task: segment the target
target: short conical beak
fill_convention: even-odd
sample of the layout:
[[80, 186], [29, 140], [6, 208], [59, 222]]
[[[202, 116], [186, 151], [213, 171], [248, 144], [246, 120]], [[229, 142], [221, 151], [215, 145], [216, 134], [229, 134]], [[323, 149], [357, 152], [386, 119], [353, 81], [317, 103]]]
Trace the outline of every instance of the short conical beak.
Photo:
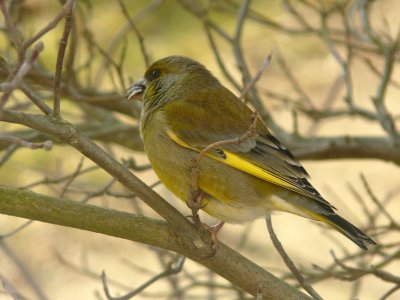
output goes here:
[[147, 82], [145, 78], [142, 78], [138, 80], [127, 90], [127, 98], [129, 99], [142, 100], [143, 92], [145, 91]]

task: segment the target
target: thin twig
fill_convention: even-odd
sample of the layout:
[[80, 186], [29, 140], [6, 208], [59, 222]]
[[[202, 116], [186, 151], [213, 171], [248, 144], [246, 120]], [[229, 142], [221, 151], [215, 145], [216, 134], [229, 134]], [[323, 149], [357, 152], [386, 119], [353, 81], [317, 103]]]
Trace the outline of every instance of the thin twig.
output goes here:
[[23, 81], [22, 80], [20, 87], [21, 91], [41, 110], [45, 115], [49, 115], [52, 114], [52, 109], [41, 99], [39, 95], [38, 95], [33, 91], [29, 85], [28, 85]]
[[264, 60], [261, 66], [256, 74], [251, 80], [252, 81], [248, 82], [246, 86], [242, 91], [239, 97], [240, 99], [244, 99], [247, 95], [248, 93], [253, 87], [261, 77], [261, 76], [268, 67], [269, 66], [271, 61], [272, 56], [270, 53]]
[[146, 48], [144, 43], [144, 39], [142, 35], [135, 24], [133, 19], [130, 15], [125, 4], [124, 4], [123, 0], [118, 0], [118, 2], [122, 11], [124, 15], [128, 21], [132, 30], [134, 31], [139, 43], [141, 51], [145, 64], [146, 68], [150, 67], [150, 62]]
[[[383, 76], [382, 72], [375, 66], [371, 58], [365, 57], [367, 58], [362, 58], [362, 60], [365, 64], [365, 65], [369, 67], [373, 74], [375, 74], [377, 78], [382, 78]], [[400, 89], [400, 82], [395, 80], [391, 77], [389, 81], [392, 86], [398, 89]]]
[[222, 73], [226, 78], [237, 90], [241, 89], [240, 85], [230, 72], [226, 67], [226, 64], [223, 62], [222, 58], [221, 53], [218, 49], [217, 45], [210, 29], [209, 25], [205, 22], [204, 21], [204, 26], [205, 32], [211, 48], [219, 67], [222, 72]]
[[387, 108], [385, 104], [385, 99], [392, 74], [393, 73], [396, 60], [396, 55], [398, 52], [400, 41], [400, 29], [395, 41], [385, 49], [385, 63], [383, 72], [380, 83], [377, 89], [376, 95], [372, 97], [372, 101], [376, 109], [382, 128], [393, 138], [395, 142], [400, 143], [400, 135], [396, 128], [396, 124], [394, 121], [392, 116]]
[[21, 43], [16, 26], [12, 20], [7, 7], [6, 6], [5, 0], [0, 0], [0, 8], [2, 12], [7, 26], [10, 39], [16, 49], [20, 48]]
[[10, 261], [12, 261], [18, 269], [22, 275], [24, 279], [28, 282], [31, 287], [33, 291], [36, 295], [37, 299], [43, 300], [47, 300], [48, 299], [44, 292], [40, 286], [37, 281], [37, 277], [35, 276], [33, 272], [31, 272], [26, 264], [20, 259], [15, 251], [8, 244], [5, 240], [0, 239], [0, 247], [6, 255]]
[[[94, 271], [90, 268], [89, 267], [87, 263], [78, 264], [74, 264], [71, 260], [70, 257], [66, 258], [64, 258], [62, 254], [59, 250], [53, 248], [53, 252], [54, 256], [59, 263], [65, 267], [69, 269], [68, 270], [78, 274], [83, 275], [87, 277], [95, 280], [98, 281], [99, 276], [98, 272]], [[112, 279], [108, 279], [108, 283], [113, 285], [119, 288], [127, 290], [130, 290], [130, 287], [126, 285]], [[82, 257], [85, 254], [81, 254]]]
[[5, 277], [0, 274], [0, 279], [2, 283], [2, 285], [5, 291], [11, 296], [13, 300], [21, 300], [20, 294], [19, 293], [16, 289], [11, 283], [10, 281], [5, 278]]
[[64, 58], [69, 36], [72, 26], [72, 16], [74, 0], [71, 0], [71, 5], [65, 15], [65, 22], [63, 34], [58, 51], [57, 60], [55, 71], [54, 82], [54, 91], [53, 112], [53, 116], [56, 118], [60, 118], [60, 86], [63, 64]]
[[372, 2], [370, 1], [357, 1], [358, 3], [359, 12], [361, 24], [363, 28], [363, 31], [371, 42], [376, 45], [376, 46], [383, 54], [385, 51], [386, 46], [380, 38], [379, 35], [373, 29], [370, 22], [369, 11], [371, 7]]
[[382, 213], [386, 216], [390, 223], [394, 224], [395, 226], [399, 226], [398, 224], [393, 218], [382, 204], [377, 198], [373, 192], [366, 178], [362, 172], [360, 175], [360, 177], [367, 192], [371, 199]]
[[83, 167], [84, 157], [82, 157], [79, 162], [75, 170], [68, 180], [67, 181], [62, 190], [59, 196], [61, 198], [63, 198], [65, 194], [68, 189], [68, 188], [72, 183], [81, 173], [82, 167]]
[[64, 5], [59, 13], [44, 27], [40, 30], [40, 31], [30, 38], [24, 41], [19, 50], [19, 53], [20, 61], [22, 61], [21, 58], [23, 59], [26, 49], [29, 47], [43, 36], [48, 32], [57, 26], [60, 21], [70, 12], [74, 3], [74, 0], [68, 0]]
[[[109, 57], [112, 57], [118, 46], [121, 40], [126, 38], [126, 34], [131, 30], [131, 25], [128, 19], [127, 22], [123, 26], [112, 38], [109, 45], [105, 51]], [[162, 0], [153, 0], [149, 3], [132, 17], [135, 24], [155, 10], [162, 4]], [[94, 84], [97, 85], [101, 84], [104, 71], [107, 67], [108, 63], [108, 60], [103, 58], [98, 69], [94, 80]]]
[[382, 261], [368, 268], [363, 267], [361, 268], [347, 266], [344, 262], [339, 260], [335, 255], [334, 251], [331, 251], [331, 255], [336, 265], [340, 266], [346, 272], [343, 274], [334, 274], [334, 277], [342, 280], [351, 281], [357, 280], [367, 274], [372, 274], [384, 281], [393, 283], [400, 284], [400, 277], [392, 274], [381, 269], [386, 265], [387, 265], [397, 259], [400, 255], [400, 251], [396, 251], [395, 253], [390, 255], [386, 255]]
[[[332, 111], [332, 107], [343, 84], [342, 77], [339, 75], [333, 83], [328, 92], [323, 102], [322, 111]], [[320, 120], [322, 119], [314, 119], [312, 124], [309, 127], [306, 133], [304, 134], [307, 136], [313, 136], [318, 129], [319, 124], [320, 126]]]
[[[52, 109], [37, 95], [36, 94], [24, 81], [22, 77], [21, 80], [19, 84], [17, 84], [22, 92], [45, 114], [48, 115], [52, 113]], [[3, 57], [0, 57], [0, 69], [8, 76], [11, 74], [10, 69], [11, 71], [11, 66], [9, 66]]]
[[18, 145], [13, 143], [5, 150], [3, 154], [0, 158], [0, 167], [11, 158], [11, 156], [15, 153], [18, 148]]
[[[238, 14], [236, 26], [234, 35], [231, 41], [231, 45], [234, 53], [235, 59], [242, 76], [243, 85], [246, 86], [252, 79], [251, 75], [245, 60], [241, 43], [243, 31], [245, 20], [249, 10], [251, 0], [243, 0], [238, 10]], [[263, 104], [254, 85], [250, 88], [251, 98], [251, 103], [255, 106], [256, 110], [263, 113], [263, 117], [267, 117], [269, 120], [271, 119], [268, 113], [264, 108]]]
[[[30, 189], [36, 186], [41, 185], [48, 185], [60, 183], [67, 180], [73, 176], [74, 176], [75, 171], [72, 173], [59, 178], [54, 179], [50, 179], [46, 177], [37, 181], [34, 182], [21, 187], [21, 189]], [[99, 168], [98, 166], [94, 165], [82, 170], [81, 170], [79, 175], [82, 175], [95, 170], [98, 170]]]
[[395, 292], [400, 289], [400, 284], [396, 284], [396, 285], [387, 291], [379, 300], [385, 300]]
[[303, 288], [315, 299], [322, 300], [322, 297], [314, 290], [310, 284], [306, 282], [304, 278], [286, 252], [283, 247], [276, 235], [273, 228], [270, 214], [267, 214], [265, 219], [269, 234], [274, 246], [283, 260], [285, 264], [295, 277]]
[[18, 137], [7, 135], [0, 134], [0, 142], [1, 140], [5, 141], [24, 147], [34, 150], [39, 149], [43, 149], [47, 151], [51, 150], [54, 143], [50, 140], [40, 143], [34, 143], [26, 141]]
[[[94, 38], [94, 36], [87, 27], [86, 29], [85, 27], [85, 37], [88, 41], [88, 42], [91, 46], [92, 47], [98, 50], [101, 55], [115, 70], [117, 74], [122, 87], [125, 91], [125, 82], [122, 70], [122, 65], [115, 61], [109, 54], [109, 53], [104, 50], [98, 43]], [[117, 86], [115, 82], [113, 75], [111, 78], [112, 79], [115, 86]], [[110, 75], [114, 74], [110, 72], [112, 74]]]
[[160, 279], [171, 275], [179, 273], [182, 269], [185, 261], [185, 257], [179, 254], [174, 260], [170, 262], [165, 270], [152, 278], [137, 288], [133, 290], [125, 295], [120, 297], [115, 297], [111, 296], [108, 286], [106, 273], [103, 270], [101, 277], [103, 285], [103, 289], [106, 296], [108, 300], [127, 300], [132, 298], [141, 292], [149, 286]]
[[14, 90], [19, 86], [23, 79], [34, 63], [37, 60], [40, 53], [44, 48], [44, 44], [40, 42], [35, 45], [30, 57], [23, 62], [20, 67], [16, 73], [9, 82], [2, 83], [0, 86], [0, 90], [4, 92], [0, 100], [0, 113], [6, 103]]
[[283, 72], [291, 84], [292, 87], [300, 96], [310, 107], [314, 107], [314, 105], [311, 99], [303, 89], [301, 85], [297, 79], [294, 75], [286, 61], [282, 55], [283, 54], [281, 54], [277, 56], [277, 61]]
[[101, 196], [107, 193], [108, 190], [113, 186], [117, 179], [113, 178], [101, 188], [99, 190], [92, 192], [89, 193], [81, 199], [78, 201], [82, 203], [86, 203], [92, 198]]
[[7, 233], [0, 235], [0, 239], [3, 239], [8, 238], [15, 235], [25, 228], [27, 227], [35, 221], [33, 220], [29, 220], [27, 221], [15, 229]]
[[353, 107], [353, 89], [352, 80], [350, 72], [350, 67], [349, 67], [351, 55], [351, 49], [348, 45], [347, 61], [342, 57], [337, 49], [334, 44], [334, 43], [330, 37], [330, 30], [328, 26], [328, 19], [327, 21], [328, 16], [321, 14], [321, 24], [322, 36], [328, 49], [340, 66], [342, 70], [343, 81], [346, 87], [346, 95], [344, 99], [348, 105], [350, 109]]

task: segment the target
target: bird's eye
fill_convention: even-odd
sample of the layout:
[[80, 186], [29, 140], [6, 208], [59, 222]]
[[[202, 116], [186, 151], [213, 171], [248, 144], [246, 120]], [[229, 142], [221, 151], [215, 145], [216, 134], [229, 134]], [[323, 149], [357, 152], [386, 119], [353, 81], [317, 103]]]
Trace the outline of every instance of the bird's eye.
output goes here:
[[149, 79], [152, 80], [153, 80], [160, 76], [161, 72], [159, 69], [155, 69], [151, 71], [149, 75]]

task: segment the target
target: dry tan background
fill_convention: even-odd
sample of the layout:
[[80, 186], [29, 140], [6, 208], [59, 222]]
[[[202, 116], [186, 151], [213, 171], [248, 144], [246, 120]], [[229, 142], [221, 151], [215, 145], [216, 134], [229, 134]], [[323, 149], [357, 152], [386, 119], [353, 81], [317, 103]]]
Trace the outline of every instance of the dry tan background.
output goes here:
[[[0, 271], [27, 299], [37, 299], [16, 262], [20, 263], [46, 294], [48, 299], [105, 299], [99, 277], [102, 270], [106, 271], [108, 276], [127, 288], [111, 285], [111, 293], [124, 293], [163, 269], [154, 251], [143, 245], [83, 231], [35, 222], [16, 235], [4, 241], [0, 250]], [[294, 93], [276, 63], [275, 53], [281, 53], [307, 93], [320, 105], [331, 83], [340, 71], [339, 66], [321, 41], [305, 36], [290, 36], [270, 30], [250, 21], [246, 24], [243, 44], [248, 62], [254, 73], [268, 54], [273, 53], [272, 62], [258, 83], [260, 91], [266, 89], [283, 92], [292, 97]], [[337, 208], [341, 215], [359, 226], [365, 225], [366, 220], [360, 207], [348, 187], [350, 182], [364, 198], [369, 198], [360, 179], [360, 173], [364, 174], [379, 199], [383, 199], [390, 192], [396, 193], [388, 209], [397, 220], [400, 216], [400, 167], [382, 161], [355, 160], [302, 161], [312, 178], [313, 185]], [[153, 60], [172, 54], [189, 56], [203, 63], [222, 81], [229, 85], [224, 79], [216, 63], [203, 32], [202, 24], [174, 1], [163, 1], [157, 9], [137, 23]], [[332, 264], [331, 250], [341, 254], [343, 250], [334, 240], [339, 240], [345, 251], [354, 252], [358, 251], [355, 245], [339, 234], [308, 220], [284, 213], [276, 213], [272, 218], [278, 236], [296, 265], [310, 269], [313, 264], [323, 267]], [[56, 178], [75, 169], [80, 159], [80, 154], [68, 147], [56, 146], [49, 152], [22, 149], [0, 169], [0, 185], [24, 186], [41, 178]], [[222, 241], [271, 272], [280, 275], [286, 268], [271, 243], [263, 219], [247, 225], [226, 225], [219, 236]], [[115, 1], [94, 1], [92, 15], [88, 23], [99, 45], [106, 47], [108, 42], [125, 22]], [[366, 122], [356, 118], [340, 118], [321, 123], [317, 135], [384, 135], [383, 130], [376, 123]], [[24, 1], [26, 8], [25, 19], [21, 23], [26, 32], [32, 33], [45, 24], [60, 7], [56, 1]], [[356, 102], [366, 108], [372, 108], [370, 97], [375, 91], [379, 79], [357, 62], [352, 70]], [[67, 198], [74, 199], [83, 191], [90, 191], [106, 184], [111, 179], [103, 171], [92, 171], [73, 184]], [[315, 289], [326, 299], [349, 299], [353, 283], [333, 279], [314, 285]], [[128, 37], [128, 53], [125, 74], [136, 80], [144, 73], [144, 66], [136, 39], [131, 33]], [[399, 1], [381, 0], [376, 3], [376, 23], [381, 27], [383, 17], [395, 32], [399, 25]], [[46, 47], [40, 58], [50, 70], [54, 67], [58, 40], [61, 30], [59, 26], [42, 39]], [[359, 299], [376, 300], [388, 289], [389, 285], [368, 276], [362, 282]], [[252, 7], [280, 21], [294, 22], [287, 15], [280, 1], [254, 1]], [[266, 107], [274, 112], [276, 123], [291, 131], [293, 120], [291, 114], [282, 104], [264, 97]], [[159, 280], [136, 299], [167, 299], [162, 294], [171, 287], [166, 280]], [[132, 211], [132, 206], [129, 201], [106, 196], [91, 199], [90, 203]], [[22, 224], [26, 220], [0, 215], [0, 234], [4, 234]], [[201, 281], [211, 275], [202, 267], [188, 260], [184, 269]], [[140, 164], [148, 162], [145, 155], [114, 146], [115, 157], [126, 158], [133, 156]], [[63, 100], [64, 117], [73, 123], [82, 118], [71, 103]], [[189, 214], [186, 206], [177, 200], [161, 185], [155, 189], [184, 213]], [[394, 116], [400, 113], [399, 90], [392, 90], [387, 100]], [[233, 31], [235, 16], [220, 15], [220, 22], [229, 32]], [[192, 299], [205, 299], [205, 289], [198, 285], [188, 292]], [[139, 177], [150, 184], [157, 180], [152, 171], [138, 172]], [[234, 299], [231, 292], [221, 289], [216, 292], [216, 299]], [[61, 188], [57, 186], [53, 189], [46, 187], [36, 188], [37, 193], [57, 194]], [[127, 7], [133, 13], [143, 7], [147, 1], [134, 1]], [[225, 52], [227, 61], [233, 62], [232, 50], [221, 41], [220, 46]], [[305, 134], [311, 123], [300, 117], [299, 130]], [[399, 276], [400, 263], [396, 262], [389, 270]], [[149, 209], [142, 207], [147, 216], [158, 217]], [[57, 258], [56, 252], [74, 267], [68, 266]], [[111, 190], [117, 192], [125, 191], [116, 183]], [[237, 246], [245, 235], [247, 242], [238, 249]], [[202, 217], [208, 224], [216, 221], [206, 216]], [[113, 88], [112, 83], [104, 83], [104, 90]], [[398, 291], [388, 299], [400, 299]], [[226, 281], [216, 276], [216, 281], [226, 285]], [[7, 295], [0, 293], [0, 299], [12, 299]], [[135, 264], [152, 272], [148, 273], [134, 266]], [[1, 50], [7, 49], [0, 37]], [[0, 123], [0, 130], [11, 127]], [[94, 274], [88, 275], [83, 269], [90, 269]], [[92, 165], [86, 159], [83, 166]], [[395, 78], [400, 78], [397, 69]], [[392, 235], [394, 241], [400, 237]], [[372, 207], [372, 201], [365, 200]], [[234, 65], [228, 67], [234, 71]], [[376, 263], [372, 258], [370, 264]], [[80, 53], [84, 57], [88, 53]]]

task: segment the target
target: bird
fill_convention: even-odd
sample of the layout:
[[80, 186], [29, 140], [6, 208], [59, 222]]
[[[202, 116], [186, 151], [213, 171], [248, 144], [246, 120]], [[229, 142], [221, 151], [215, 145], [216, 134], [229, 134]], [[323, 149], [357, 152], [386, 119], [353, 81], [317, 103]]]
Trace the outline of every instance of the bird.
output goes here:
[[[219, 82], [204, 65], [188, 57], [174, 55], [157, 60], [147, 69], [143, 77], [136, 81], [127, 91], [127, 98], [143, 101], [140, 122], [140, 134], [144, 144], [144, 148], [153, 169], [163, 184], [180, 199], [187, 202], [193, 191], [193, 161], [202, 156], [198, 161], [198, 178], [197, 187], [201, 193], [201, 209], [223, 223], [247, 223], [276, 211], [283, 211], [323, 223], [341, 233], [364, 250], [377, 243], [355, 226], [335, 212], [336, 208], [321, 196], [309, 181], [309, 174], [294, 156], [270, 131], [260, 117], [256, 115], [244, 102]], [[221, 142], [230, 140], [234, 142]]]

